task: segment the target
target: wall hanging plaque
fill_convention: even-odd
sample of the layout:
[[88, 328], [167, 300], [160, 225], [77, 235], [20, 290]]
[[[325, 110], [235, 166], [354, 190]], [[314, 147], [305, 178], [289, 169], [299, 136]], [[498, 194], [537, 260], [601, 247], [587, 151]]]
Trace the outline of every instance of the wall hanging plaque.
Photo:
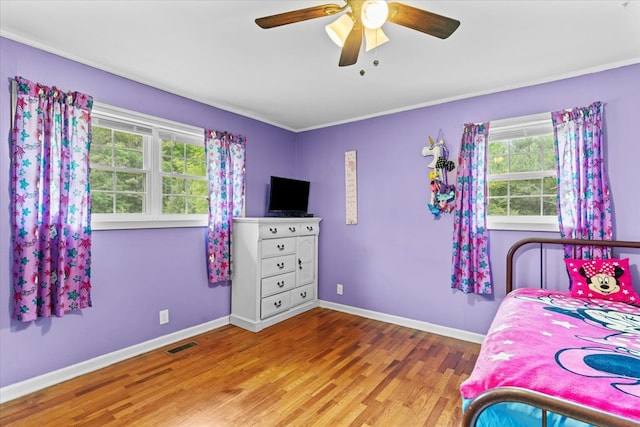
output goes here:
[[357, 224], [357, 174], [356, 151], [354, 150], [345, 152], [345, 184], [346, 206], [346, 224], [351, 225]]

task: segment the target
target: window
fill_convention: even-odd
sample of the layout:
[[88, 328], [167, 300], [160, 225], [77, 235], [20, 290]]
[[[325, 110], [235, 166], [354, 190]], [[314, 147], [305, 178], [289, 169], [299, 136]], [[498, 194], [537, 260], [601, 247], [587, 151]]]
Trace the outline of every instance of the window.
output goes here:
[[144, 164], [145, 159], [144, 152], [152, 141], [152, 132], [150, 128], [137, 130], [135, 126], [125, 130], [116, 130], [125, 127], [94, 119], [92, 126], [92, 142], [90, 152], [90, 158], [91, 170], [90, 181], [92, 193], [92, 214], [146, 214], [148, 168]]
[[553, 130], [550, 113], [495, 121], [490, 122], [487, 161], [487, 227], [493, 229], [534, 230], [558, 231], [558, 226], [556, 196], [557, 190], [556, 158], [555, 154]]
[[90, 151], [92, 208], [92, 229], [175, 227], [186, 226], [207, 226], [208, 192], [203, 129], [197, 128], [95, 103], [92, 120], [92, 142]]
[[162, 131], [160, 137], [162, 148], [161, 168], [162, 184], [162, 213], [167, 214], [208, 214], [208, 207], [206, 169], [204, 142], [199, 145], [195, 145], [187, 142], [174, 133]]

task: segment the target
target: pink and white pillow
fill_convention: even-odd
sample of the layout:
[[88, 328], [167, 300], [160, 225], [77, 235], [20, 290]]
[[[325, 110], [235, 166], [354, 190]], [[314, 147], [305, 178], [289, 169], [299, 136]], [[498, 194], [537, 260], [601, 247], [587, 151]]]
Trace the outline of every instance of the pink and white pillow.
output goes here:
[[624, 302], [629, 304], [640, 305], [640, 297], [636, 292], [632, 286], [631, 275], [629, 269], [629, 258], [622, 259], [608, 259], [588, 260], [564, 259], [569, 273], [571, 283], [570, 287], [572, 296], [582, 298], [604, 299], [604, 300]]

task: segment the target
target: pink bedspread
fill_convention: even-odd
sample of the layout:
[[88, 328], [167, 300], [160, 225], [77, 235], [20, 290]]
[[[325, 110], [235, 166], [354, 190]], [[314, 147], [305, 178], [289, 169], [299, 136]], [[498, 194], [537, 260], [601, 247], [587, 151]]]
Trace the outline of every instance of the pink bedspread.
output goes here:
[[514, 291], [504, 299], [487, 335], [472, 374], [461, 386], [462, 398], [471, 399], [489, 389], [502, 386], [516, 386], [534, 390], [596, 408], [640, 422], [640, 308], [622, 303], [572, 298], [569, 293], [527, 288]]

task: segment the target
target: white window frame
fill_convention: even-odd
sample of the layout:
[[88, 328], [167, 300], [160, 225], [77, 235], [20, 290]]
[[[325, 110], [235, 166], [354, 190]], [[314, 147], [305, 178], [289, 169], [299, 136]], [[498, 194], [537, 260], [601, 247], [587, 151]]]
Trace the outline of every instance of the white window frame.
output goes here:
[[183, 215], [177, 214], [162, 214], [162, 204], [161, 147], [160, 132], [174, 133], [181, 136], [180, 141], [204, 146], [204, 129], [112, 106], [94, 101], [92, 112], [92, 121], [95, 117], [97, 126], [101, 120], [118, 121], [143, 127], [151, 128], [151, 141], [143, 145], [144, 168], [148, 170], [147, 179], [147, 196], [146, 201], [148, 213], [141, 214], [114, 214], [92, 213], [91, 224], [92, 230], [133, 229], [156, 228], [193, 227], [206, 227], [208, 223], [208, 215], [204, 214]]
[[[553, 133], [553, 126], [550, 112], [492, 121], [491, 120], [489, 127], [488, 141], [520, 138], [532, 135], [541, 135]], [[543, 231], [559, 232], [558, 216], [505, 216], [491, 215], [487, 214], [486, 218], [487, 228], [493, 230]], [[531, 177], [540, 178], [544, 176], [539, 172], [533, 172]], [[526, 174], [521, 173], [517, 176], [521, 179], [526, 179]], [[487, 182], [492, 181], [487, 169]], [[509, 173], [501, 176], [502, 179], [506, 178], [509, 179]]]

